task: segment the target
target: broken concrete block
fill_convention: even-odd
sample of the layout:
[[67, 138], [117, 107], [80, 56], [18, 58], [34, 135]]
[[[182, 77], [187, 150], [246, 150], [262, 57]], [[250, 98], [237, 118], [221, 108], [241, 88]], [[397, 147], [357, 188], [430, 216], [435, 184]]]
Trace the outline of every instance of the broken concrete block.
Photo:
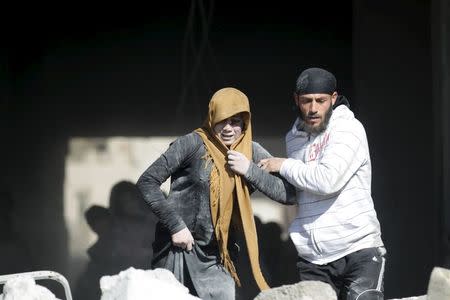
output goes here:
[[428, 287], [427, 296], [427, 300], [435, 300], [450, 299], [450, 270], [443, 268], [439, 267], [435, 267], [432, 271]]
[[303, 281], [295, 284], [289, 285], [285, 285], [267, 290], [261, 292], [254, 300], [312, 300], [310, 299], [319, 300], [337, 300], [337, 296], [335, 292], [329, 284], [323, 282], [317, 281]]

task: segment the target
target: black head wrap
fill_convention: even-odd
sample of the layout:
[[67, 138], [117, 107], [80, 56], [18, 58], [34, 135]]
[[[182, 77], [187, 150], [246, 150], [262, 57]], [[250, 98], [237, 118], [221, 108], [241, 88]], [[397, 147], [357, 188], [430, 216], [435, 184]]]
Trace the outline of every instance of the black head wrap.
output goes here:
[[296, 82], [296, 94], [300, 95], [309, 94], [317, 94], [321, 93], [326, 94], [333, 94], [336, 90], [336, 79], [334, 75], [328, 71], [320, 68], [310, 68], [303, 71], [299, 76]]

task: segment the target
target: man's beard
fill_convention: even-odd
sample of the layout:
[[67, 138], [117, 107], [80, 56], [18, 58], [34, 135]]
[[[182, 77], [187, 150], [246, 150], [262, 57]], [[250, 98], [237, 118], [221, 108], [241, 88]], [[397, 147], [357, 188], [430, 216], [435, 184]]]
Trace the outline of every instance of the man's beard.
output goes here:
[[306, 117], [304, 115], [300, 109], [299, 112], [299, 116], [301, 120], [303, 120], [301, 127], [301, 131], [302, 130], [310, 134], [318, 135], [319, 134], [323, 132], [327, 127], [333, 111], [332, 106], [330, 106], [326, 113], [325, 113], [323, 121], [316, 127], [310, 125], [305, 122]]

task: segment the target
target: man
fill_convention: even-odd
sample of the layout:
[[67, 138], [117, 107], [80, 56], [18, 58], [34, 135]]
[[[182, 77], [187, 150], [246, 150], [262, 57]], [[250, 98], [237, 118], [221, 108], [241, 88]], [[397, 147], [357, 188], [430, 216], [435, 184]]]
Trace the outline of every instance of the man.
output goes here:
[[371, 195], [371, 163], [367, 139], [364, 127], [354, 116], [346, 98], [337, 94], [335, 76], [326, 70], [318, 68], [311, 68], [303, 71], [297, 79], [294, 100], [299, 112], [299, 116], [286, 136], [286, 147], [288, 158], [271, 158], [262, 160], [258, 166], [270, 172], [278, 172], [297, 188], [298, 213], [289, 229], [291, 239], [296, 246], [299, 256], [297, 265], [301, 281], [306, 280], [317, 280], [329, 283], [337, 292], [339, 299], [383, 299], [383, 278], [386, 252], [383, 243], [379, 224]]

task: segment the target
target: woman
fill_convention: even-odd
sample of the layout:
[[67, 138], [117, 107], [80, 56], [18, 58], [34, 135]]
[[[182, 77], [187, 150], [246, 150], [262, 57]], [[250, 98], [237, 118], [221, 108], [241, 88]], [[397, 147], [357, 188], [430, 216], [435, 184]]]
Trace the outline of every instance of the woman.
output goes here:
[[[274, 200], [287, 204], [295, 203], [295, 192], [291, 186], [283, 180], [260, 169], [254, 163], [271, 155], [257, 143], [252, 141], [251, 119], [248, 98], [240, 91], [234, 88], [223, 88], [215, 93], [210, 101], [208, 114], [203, 126], [190, 133], [176, 139], [169, 147], [140, 177], [137, 184], [145, 200], [159, 219], [156, 230], [153, 247], [154, 253], [152, 268], [166, 268], [173, 272], [178, 280], [190, 289], [191, 293], [203, 299], [235, 299], [235, 282], [240, 285], [239, 277], [232, 258], [236, 250], [235, 238], [238, 230], [243, 232], [254, 279], [261, 290], [269, 288], [259, 268], [256, 230], [249, 195], [254, 190], [253, 186]], [[227, 163], [227, 154], [230, 150], [235, 154], [242, 153], [251, 163], [245, 167], [245, 177], [232, 172]], [[160, 186], [171, 175], [171, 187], [167, 200], [161, 191]]]

